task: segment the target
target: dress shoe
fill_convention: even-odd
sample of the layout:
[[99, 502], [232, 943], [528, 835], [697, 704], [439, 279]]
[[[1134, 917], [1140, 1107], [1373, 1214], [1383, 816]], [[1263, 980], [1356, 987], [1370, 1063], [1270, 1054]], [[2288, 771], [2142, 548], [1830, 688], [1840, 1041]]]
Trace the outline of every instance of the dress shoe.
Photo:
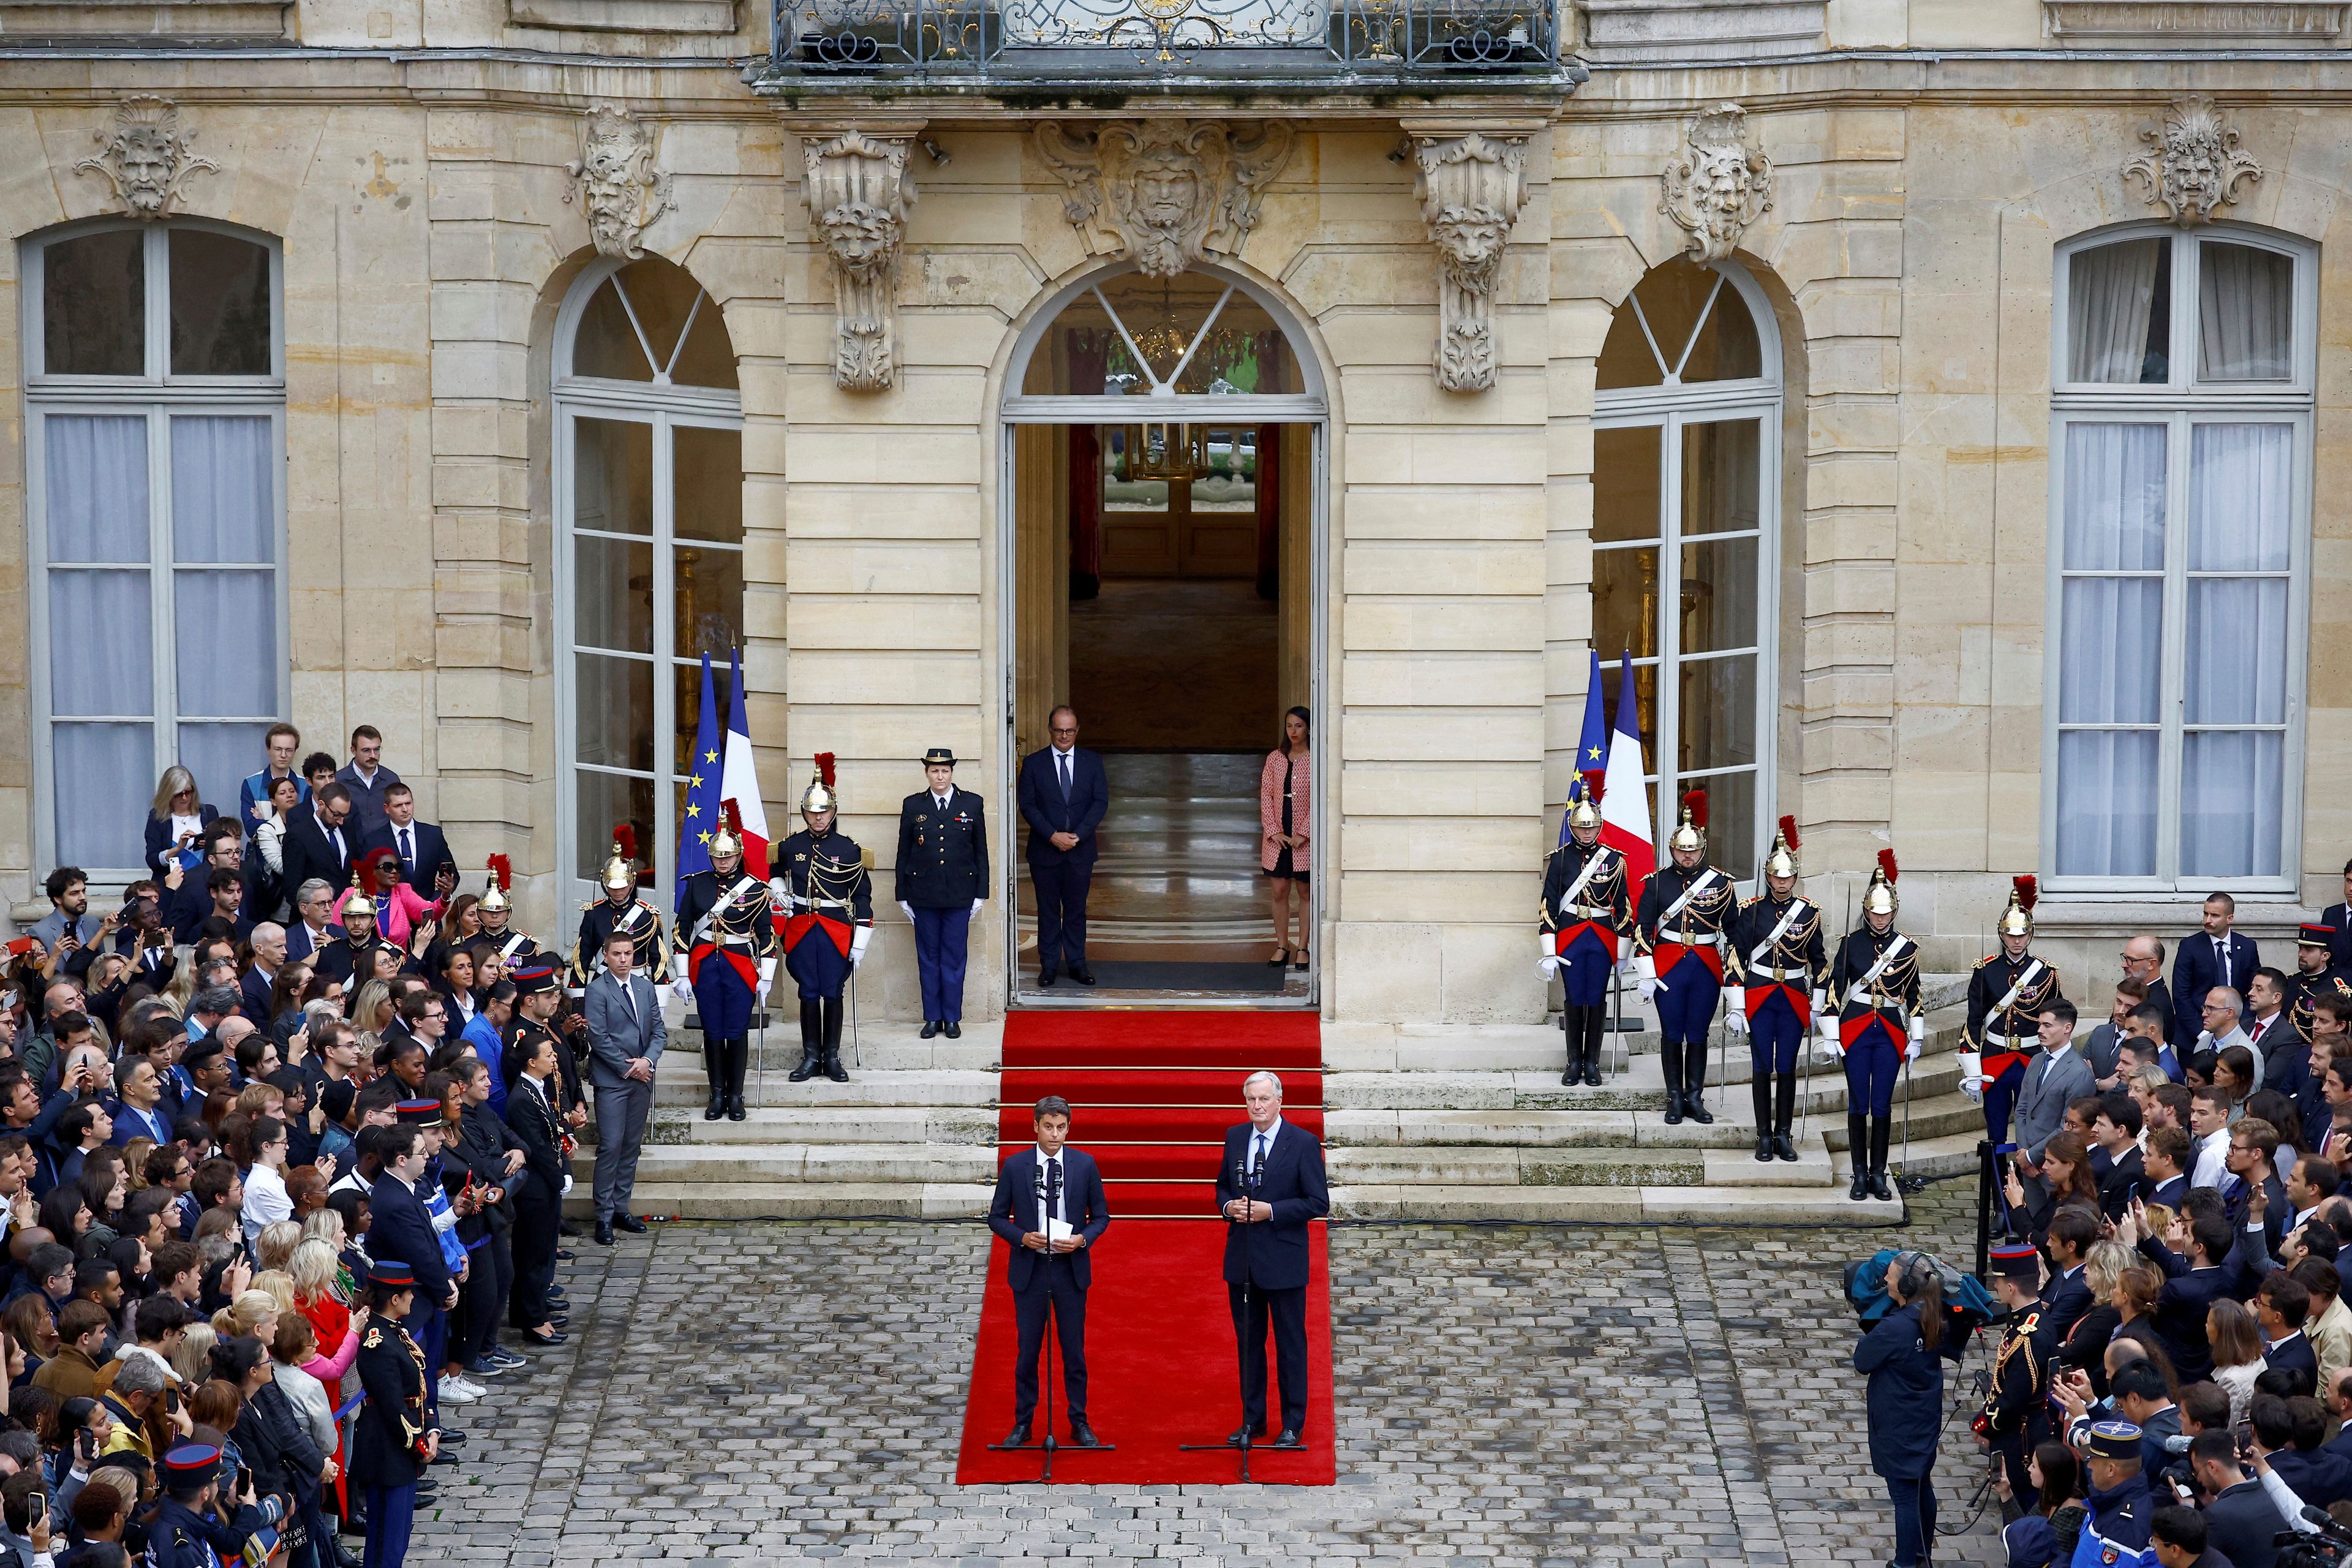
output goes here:
[[444, 1447], [463, 1447], [468, 1440], [467, 1434], [461, 1430], [446, 1426], [442, 1429], [441, 1443]]
[[1057, 971], [1052, 968], [1040, 970], [1036, 983], [1040, 987], [1049, 988], [1057, 984]]
[[1266, 1428], [1262, 1425], [1253, 1428], [1246, 1426], [1236, 1428], [1226, 1439], [1228, 1446], [1240, 1447], [1246, 1436], [1253, 1441], [1265, 1436]]
[[[576, 1261], [576, 1255], [569, 1249], [559, 1248], [555, 1254], [557, 1261], [565, 1263]], [[575, 1228], [562, 1233], [575, 1236], [579, 1233]]]
[[1071, 973], [1073, 979], [1081, 985], [1092, 986], [1097, 984], [1096, 978], [1089, 968], [1084, 965], [1073, 966]]
[[646, 1234], [647, 1227], [644, 1220], [627, 1212], [614, 1215], [612, 1223], [615, 1228], [634, 1234]]
[[816, 1075], [822, 1066], [822, 1053], [820, 1048], [804, 1047], [802, 1060], [787, 1076], [789, 1081], [795, 1084], [804, 1082]]
[[960, 1022], [956, 1020], [948, 1020], [942, 1023], [942, 1031], [947, 1038], [957, 1039], [961, 1037], [961, 1030]]
[[1071, 1424], [1070, 1446], [1082, 1448], [1094, 1448], [1098, 1447], [1098, 1439], [1089, 1425], [1084, 1419], [1072, 1417]]
[[1772, 1142], [1774, 1153], [1777, 1159], [1786, 1163], [1796, 1163], [1800, 1157], [1789, 1131], [1782, 1130], [1775, 1132]]
[[444, 1451], [437, 1454], [429, 1463], [434, 1466], [454, 1466], [459, 1462], [458, 1456], [452, 1452]]
[[333, 1541], [333, 1568], [364, 1568], [364, 1559], [342, 1546], [340, 1541]]
[[614, 1245], [614, 1226], [609, 1220], [599, 1220], [595, 1226], [594, 1239], [599, 1246], [610, 1247]]
[[1277, 1435], [1271, 1446], [1277, 1449], [1299, 1449], [1304, 1447], [1303, 1438], [1299, 1431], [1293, 1428], [1286, 1428]]
[[921, 1039], [928, 1040], [936, 1037], [940, 1031], [940, 1022], [927, 1018], [919, 1035]]
[[522, 1331], [525, 1339], [542, 1347], [551, 1349], [568, 1342], [568, 1335], [561, 1331], [543, 1334], [535, 1330], [527, 1330]]
[[1018, 1447], [1028, 1444], [1031, 1439], [1031, 1426], [1024, 1422], [1013, 1426], [1003, 1440], [1003, 1446], [1008, 1447]]
[[1666, 1094], [1666, 1101], [1664, 1118], [1664, 1124], [1672, 1126], [1681, 1124], [1684, 1119], [1684, 1095], [1678, 1090], [1669, 1090]]
[[577, 1237], [583, 1234], [582, 1227], [577, 1222], [568, 1218], [559, 1220], [559, 1235], [562, 1237]]
[[567, 1328], [570, 1321], [568, 1314], [561, 1311], [555, 1311], [547, 1320], [550, 1326], [561, 1331]]

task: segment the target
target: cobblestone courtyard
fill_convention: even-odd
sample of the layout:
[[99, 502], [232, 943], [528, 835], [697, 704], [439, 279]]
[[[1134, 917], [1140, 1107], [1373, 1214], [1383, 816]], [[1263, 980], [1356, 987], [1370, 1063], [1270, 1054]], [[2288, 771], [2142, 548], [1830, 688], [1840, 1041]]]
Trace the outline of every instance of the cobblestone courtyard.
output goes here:
[[[1965, 1256], [1967, 1186], [1931, 1186], [1900, 1231], [1398, 1226], [1334, 1227], [1331, 1245], [1339, 1483], [1335, 1489], [955, 1487], [952, 1477], [989, 1238], [980, 1225], [792, 1223], [671, 1224], [609, 1250], [572, 1242], [572, 1342], [453, 1413], [472, 1436], [420, 1530], [413, 1562], [528, 1565], [681, 1562], [987, 1562], [1046, 1557], [1309, 1562], [1413, 1557], [1496, 1564], [1885, 1563], [1889, 1555], [1887, 1505], [1862, 1447], [1862, 1385], [1847, 1367], [1855, 1331], [1839, 1296], [1838, 1266], [1897, 1239]], [[1948, 1530], [1960, 1523], [1975, 1447], [1958, 1419], [1948, 1426], [1940, 1490]], [[1992, 1564], [2000, 1559], [1991, 1508], [1938, 1561]], [[1988, 1363], [1990, 1339], [1979, 1335], [1963, 1375]]]

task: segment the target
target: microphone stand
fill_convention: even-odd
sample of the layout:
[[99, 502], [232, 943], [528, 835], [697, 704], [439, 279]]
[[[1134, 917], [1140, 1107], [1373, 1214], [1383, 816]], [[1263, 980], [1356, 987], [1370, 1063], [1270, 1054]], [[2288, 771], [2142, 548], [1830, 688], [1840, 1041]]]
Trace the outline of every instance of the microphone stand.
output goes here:
[[[1253, 1347], [1241, 1343], [1242, 1336], [1249, 1332], [1254, 1251], [1251, 1229], [1255, 1225], [1254, 1205], [1263, 1171], [1252, 1171], [1245, 1157], [1235, 1161], [1235, 1185], [1242, 1191], [1244, 1202], [1252, 1206], [1247, 1212], [1251, 1216], [1240, 1222], [1244, 1226], [1244, 1276], [1242, 1285], [1242, 1315], [1237, 1330], [1237, 1361], [1250, 1352]], [[1254, 1438], [1251, 1420], [1245, 1410], [1240, 1431], [1238, 1481], [1250, 1483], [1250, 1458]], [[1217, 1451], [1232, 1444], [1179, 1444], [1180, 1451]], [[1263, 1334], [1255, 1349], [1263, 1354]]]

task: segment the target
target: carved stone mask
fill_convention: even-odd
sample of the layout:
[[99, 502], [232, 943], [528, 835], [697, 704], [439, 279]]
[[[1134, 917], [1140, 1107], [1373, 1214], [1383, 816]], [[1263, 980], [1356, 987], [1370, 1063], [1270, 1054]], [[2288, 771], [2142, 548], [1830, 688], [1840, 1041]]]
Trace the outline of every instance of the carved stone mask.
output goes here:
[[126, 126], [119, 144], [123, 201], [142, 216], [160, 216], [170, 195], [177, 161], [174, 137], [162, 124], [134, 124]]
[[861, 203], [845, 203], [826, 209], [818, 219], [828, 251], [852, 274], [864, 278], [890, 260], [903, 235], [904, 225], [898, 217], [881, 207]]
[[1511, 226], [1493, 208], [1449, 206], [1444, 209], [1432, 225], [1433, 237], [1447, 267], [1464, 277], [1484, 277], [1499, 263]]

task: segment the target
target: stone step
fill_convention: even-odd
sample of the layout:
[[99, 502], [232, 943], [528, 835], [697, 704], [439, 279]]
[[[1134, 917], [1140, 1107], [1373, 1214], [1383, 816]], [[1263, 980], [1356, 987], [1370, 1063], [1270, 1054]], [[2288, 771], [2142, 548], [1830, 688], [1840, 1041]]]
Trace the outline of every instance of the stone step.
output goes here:
[[[635, 1187], [631, 1209], [639, 1215], [667, 1218], [712, 1220], [887, 1217], [958, 1220], [983, 1218], [993, 1186], [964, 1183], [881, 1182], [742, 1183], [640, 1179]], [[593, 1215], [593, 1199], [585, 1181], [576, 1181], [564, 1210], [575, 1218]]]
[[[1557, 1071], [1422, 1073], [1353, 1073], [1328, 1075], [1323, 1082], [1327, 1116], [1347, 1111], [1400, 1111], [1443, 1108], [1454, 1110], [1507, 1111], [1546, 1110], [1658, 1110], [1664, 1105], [1664, 1086], [1660, 1062], [1638, 1058], [1629, 1066], [1604, 1072], [1601, 1088], [1562, 1086]], [[1719, 1117], [1746, 1108], [1750, 1071], [1744, 1053], [1710, 1058], [1707, 1068], [1709, 1109]], [[1847, 1089], [1842, 1067], [1816, 1060], [1807, 1079], [1801, 1058], [1801, 1102], [1817, 1109], [1843, 1109]], [[1957, 1087], [1959, 1076], [1957, 1059], [1948, 1052], [1939, 1058], [1925, 1058], [1911, 1068], [1914, 1099], [1948, 1093]]]
[[1341, 1219], [1458, 1221], [1492, 1219], [1523, 1223], [1544, 1222], [1874, 1226], [1901, 1224], [1906, 1215], [1903, 1200], [1849, 1202], [1843, 1188], [1690, 1186], [1434, 1186], [1369, 1184], [1332, 1187], [1333, 1217]]
[[[993, 1184], [997, 1162], [994, 1148], [929, 1143], [766, 1143], [646, 1144], [640, 1148], [638, 1184]], [[593, 1146], [583, 1146], [573, 1162], [575, 1192], [592, 1179], [595, 1158]]]
[[[799, 1085], [789, 1083], [782, 1071], [771, 1068], [763, 1084], [756, 1074], [746, 1078], [746, 1098], [751, 1104], [783, 1110], [825, 1107], [992, 1108], [996, 1099], [998, 1074], [990, 1070], [942, 1068], [863, 1071], [853, 1074], [852, 1082], [839, 1085], [819, 1076]], [[700, 1108], [707, 1102], [708, 1089], [698, 1061], [693, 1058], [674, 1068], [667, 1056], [656, 1072], [656, 1108]]]
[[771, 1143], [994, 1145], [997, 1117], [986, 1107], [812, 1105], [751, 1108], [744, 1121], [703, 1121], [698, 1108], [661, 1108], [651, 1118], [645, 1141], [648, 1144], [705, 1144], [719, 1147]]
[[[1002, 1042], [975, 1039], [970, 1031], [961, 1041], [922, 1041], [910, 1032], [884, 1036], [869, 1034], [854, 1047], [845, 1032], [842, 1060], [854, 1070], [892, 1071], [933, 1069], [997, 1071]], [[772, 1028], [763, 1040], [756, 1034], [751, 1037], [750, 1065], [755, 1069], [764, 1065], [771, 1075], [790, 1071], [803, 1058], [796, 1023], [788, 1032]], [[701, 1081], [704, 1070], [699, 1036], [672, 1036], [656, 1071], [657, 1079], [675, 1075]]]
[[1328, 1152], [1327, 1168], [1330, 1184], [1369, 1186], [1429, 1185], [1628, 1187], [1697, 1185], [1704, 1178], [1706, 1150], [1693, 1149], [1454, 1147], [1335, 1148]]

